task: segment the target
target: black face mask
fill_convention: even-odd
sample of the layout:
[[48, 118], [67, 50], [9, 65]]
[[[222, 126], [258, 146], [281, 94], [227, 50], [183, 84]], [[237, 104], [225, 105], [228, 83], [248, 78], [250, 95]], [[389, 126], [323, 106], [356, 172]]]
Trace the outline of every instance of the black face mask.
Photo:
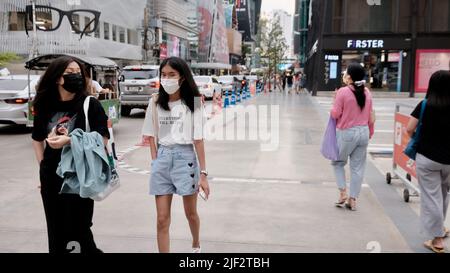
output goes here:
[[77, 93], [82, 92], [84, 88], [83, 79], [81, 73], [71, 73], [73, 74], [69, 74], [63, 75], [64, 80], [64, 84], [62, 86], [64, 89], [71, 93]]

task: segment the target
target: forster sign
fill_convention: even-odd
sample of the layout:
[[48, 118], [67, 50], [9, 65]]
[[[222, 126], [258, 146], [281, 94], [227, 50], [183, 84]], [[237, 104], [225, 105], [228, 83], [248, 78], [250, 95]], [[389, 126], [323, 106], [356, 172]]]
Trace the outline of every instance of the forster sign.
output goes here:
[[384, 46], [384, 40], [348, 40], [347, 43], [347, 48], [365, 49], [368, 48], [383, 48]]

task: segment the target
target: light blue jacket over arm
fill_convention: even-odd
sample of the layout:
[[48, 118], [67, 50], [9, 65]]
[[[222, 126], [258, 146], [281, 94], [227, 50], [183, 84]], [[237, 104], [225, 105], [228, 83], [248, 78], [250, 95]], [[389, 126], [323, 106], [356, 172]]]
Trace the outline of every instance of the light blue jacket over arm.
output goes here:
[[60, 177], [64, 178], [64, 180], [60, 193], [78, 194], [83, 198], [90, 198], [104, 191], [111, 178], [111, 172], [102, 136], [97, 132], [91, 132], [87, 133], [82, 130], [77, 128], [70, 133], [71, 141], [71, 145], [67, 145], [63, 148], [60, 162], [56, 172]]

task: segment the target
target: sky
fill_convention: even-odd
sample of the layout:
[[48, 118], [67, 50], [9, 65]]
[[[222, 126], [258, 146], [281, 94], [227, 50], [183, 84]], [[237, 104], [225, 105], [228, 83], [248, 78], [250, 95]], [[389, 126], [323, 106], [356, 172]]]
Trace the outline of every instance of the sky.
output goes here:
[[262, 4], [261, 11], [270, 13], [269, 12], [275, 9], [281, 9], [286, 11], [290, 14], [293, 15], [295, 11], [295, 0], [262, 0]]

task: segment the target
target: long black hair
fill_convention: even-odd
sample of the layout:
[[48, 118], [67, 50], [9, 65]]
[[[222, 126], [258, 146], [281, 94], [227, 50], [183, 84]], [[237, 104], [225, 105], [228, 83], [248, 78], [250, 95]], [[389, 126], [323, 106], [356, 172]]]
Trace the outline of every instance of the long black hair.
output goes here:
[[[175, 70], [180, 74], [180, 81], [182, 81], [180, 88], [180, 96], [182, 100], [191, 111], [194, 112], [195, 106], [194, 102], [196, 97], [202, 97], [195, 82], [192, 74], [190, 69], [186, 62], [182, 59], [177, 57], [171, 57], [164, 60], [163, 61], [160, 66], [160, 78], [161, 80], [162, 69], [167, 65], [168, 65]], [[169, 102], [169, 95], [165, 92], [164, 88], [160, 85], [158, 98], [156, 102], [158, 104], [166, 111], [170, 111]], [[200, 106], [199, 102], [196, 106]]]
[[52, 106], [56, 105], [60, 98], [57, 81], [62, 77], [65, 70], [70, 63], [75, 62], [79, 65], [83, 79], [84, 91], [76, 94], [74, 100], [79, 102], [79, 99], [88, 95], [87, 89], [88, 85], [86, 78], [87, 77], [84, 65], [78, 59], [68, 56], [61, 56], [54, 60], [48, 67], [43, 75], [40, 80], [36, 91], [36, 95], [33, 101], [33, 106], [36, 114], [42, 117], [48, 117], [48, 116], [52, 110]]
[[434, 72], [430, 78], [427, 92], [426, 96], [427, 100], [427, 105], [442, 109], [450, 107], [450, 71], [442, 70]]
[[355, 84], [355, 82], [361, 81], [364, 79], [365, 75], [365, 71], [363, 67], [360, 64], [356, 63], [351, 63], [347, 68], [347, 73], [351, 78], [353, 82], [352, 84], [354, 88], [354, 92], [353, 92], [356, 98], [358, 104], [361, 109], [361, 110], [365, 107], [366, 97], [365, 92], [365, 88], [364, 84]]

